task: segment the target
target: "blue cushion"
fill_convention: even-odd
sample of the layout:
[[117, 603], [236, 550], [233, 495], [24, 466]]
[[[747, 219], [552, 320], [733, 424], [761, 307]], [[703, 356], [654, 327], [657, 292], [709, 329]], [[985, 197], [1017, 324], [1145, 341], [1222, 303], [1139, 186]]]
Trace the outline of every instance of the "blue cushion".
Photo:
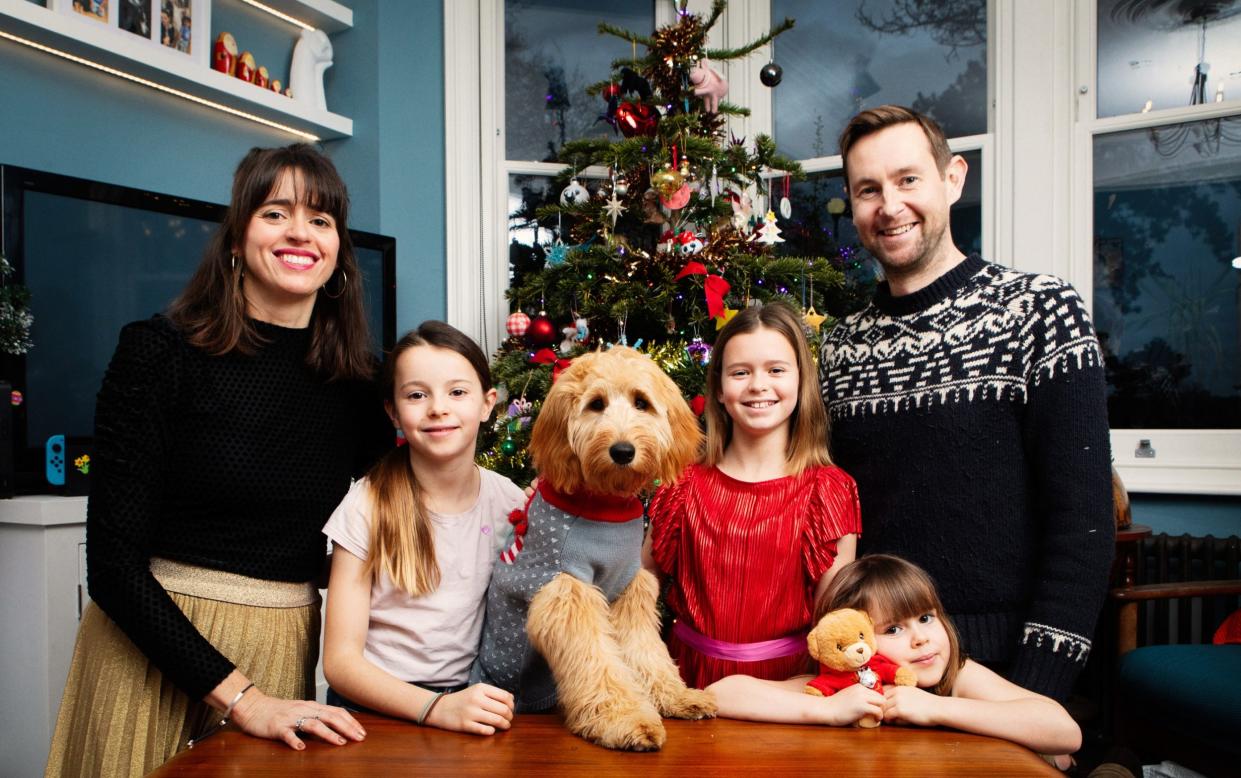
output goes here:
[[1171, 645], [1142, 647], [1122, 656], [1119, 671], [1120, 692], [1127, 715], [1142, 717], [1188, 737], [1206, 741], [1226, 751], [1241, 754], [1241, 645]]

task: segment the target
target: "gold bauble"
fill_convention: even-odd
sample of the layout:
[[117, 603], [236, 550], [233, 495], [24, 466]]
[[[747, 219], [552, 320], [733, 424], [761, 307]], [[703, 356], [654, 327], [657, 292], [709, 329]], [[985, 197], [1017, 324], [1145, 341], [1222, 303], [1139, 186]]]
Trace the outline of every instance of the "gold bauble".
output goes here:
[[672, 169], [670, 165], [651, 175], [651, 185], [659, 194], [666, 198], [670, 197], [678, 192], [684, 183], [684, 177], [677, 171]]

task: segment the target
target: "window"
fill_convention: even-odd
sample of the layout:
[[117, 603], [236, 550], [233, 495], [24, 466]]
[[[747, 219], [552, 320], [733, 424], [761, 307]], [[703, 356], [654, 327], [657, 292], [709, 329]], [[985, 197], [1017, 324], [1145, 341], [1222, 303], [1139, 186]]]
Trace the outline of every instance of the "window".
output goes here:
[[1091, 223], [1076, 239], [1077, 266], [1089, 265], [1090, 282], [1078, 285], [1090, 302], [1106, 361], [1114, 461], [1130, 489], [1141, 491], [1241, 493], [1241, 189], [1241, 25], [1234, 3], [1168, 3], [1099, 0], [1077, 14], [1078, 23], [1091, 34], [1078, 37], [1086, 54], [1079, 104], [1079, 158], [1085, 157], [1074, 187], [1089, 195]]

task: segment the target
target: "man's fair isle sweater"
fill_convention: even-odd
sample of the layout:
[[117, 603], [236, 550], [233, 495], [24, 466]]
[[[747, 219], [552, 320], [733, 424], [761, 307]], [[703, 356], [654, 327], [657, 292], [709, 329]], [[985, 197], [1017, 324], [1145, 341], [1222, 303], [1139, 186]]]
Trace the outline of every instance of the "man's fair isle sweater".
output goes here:
[[857, 480], [863, 519], [860, 553], [893, 553], [923, 566], [936, 581], [945, 608], [961, 634], [963, 651], [978, 661], [1006, 665], [1014, 683], [1063, 700], [1084, 663], [1104, 597], [1113, 544], [1109, 441], [1102, 356], [1086, 309], [1075, 291], [1057, 278], [1009, 270], [974, 255], [916, 293], [894, 298], [883, 283], [869, 307], [846, 318], [825, 337], [820, 364], [824, 400], [830, 413], [832, 449], [836, 462]]

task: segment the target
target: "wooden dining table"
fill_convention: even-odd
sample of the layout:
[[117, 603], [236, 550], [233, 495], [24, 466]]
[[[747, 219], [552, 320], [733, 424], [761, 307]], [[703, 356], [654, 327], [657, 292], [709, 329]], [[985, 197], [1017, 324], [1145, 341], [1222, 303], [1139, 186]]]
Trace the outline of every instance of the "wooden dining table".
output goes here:
[[612, 751], [589, 743], [567, 732], [559, 714], [516, 715], [511, 730], [488, 737], [449, 732], [373, 715], [355, 714], [368, 733], [365, 741], [336, 747], [311, 738], [300, 753], [279, 742], [254, 738], [237, 731], [224, 731], [177, 755], [152, 776], [276, 776], [341, 777], [425, 775], [444, 776], [569, 776], [647, 778], [666, 775], [693, 778], [724, 775], [752, 775], [767, 778], [789, 775], [842, 776], [861, 778], [868, 776], [1054, 776], [1060, 773], [1028, 749], [1004, 740], [947, 730], [886, 725], [873, 729], [765, 724], [723, 719], [699, 721], [665, 720], [667, 740], [661, 751], [641, 753]]

